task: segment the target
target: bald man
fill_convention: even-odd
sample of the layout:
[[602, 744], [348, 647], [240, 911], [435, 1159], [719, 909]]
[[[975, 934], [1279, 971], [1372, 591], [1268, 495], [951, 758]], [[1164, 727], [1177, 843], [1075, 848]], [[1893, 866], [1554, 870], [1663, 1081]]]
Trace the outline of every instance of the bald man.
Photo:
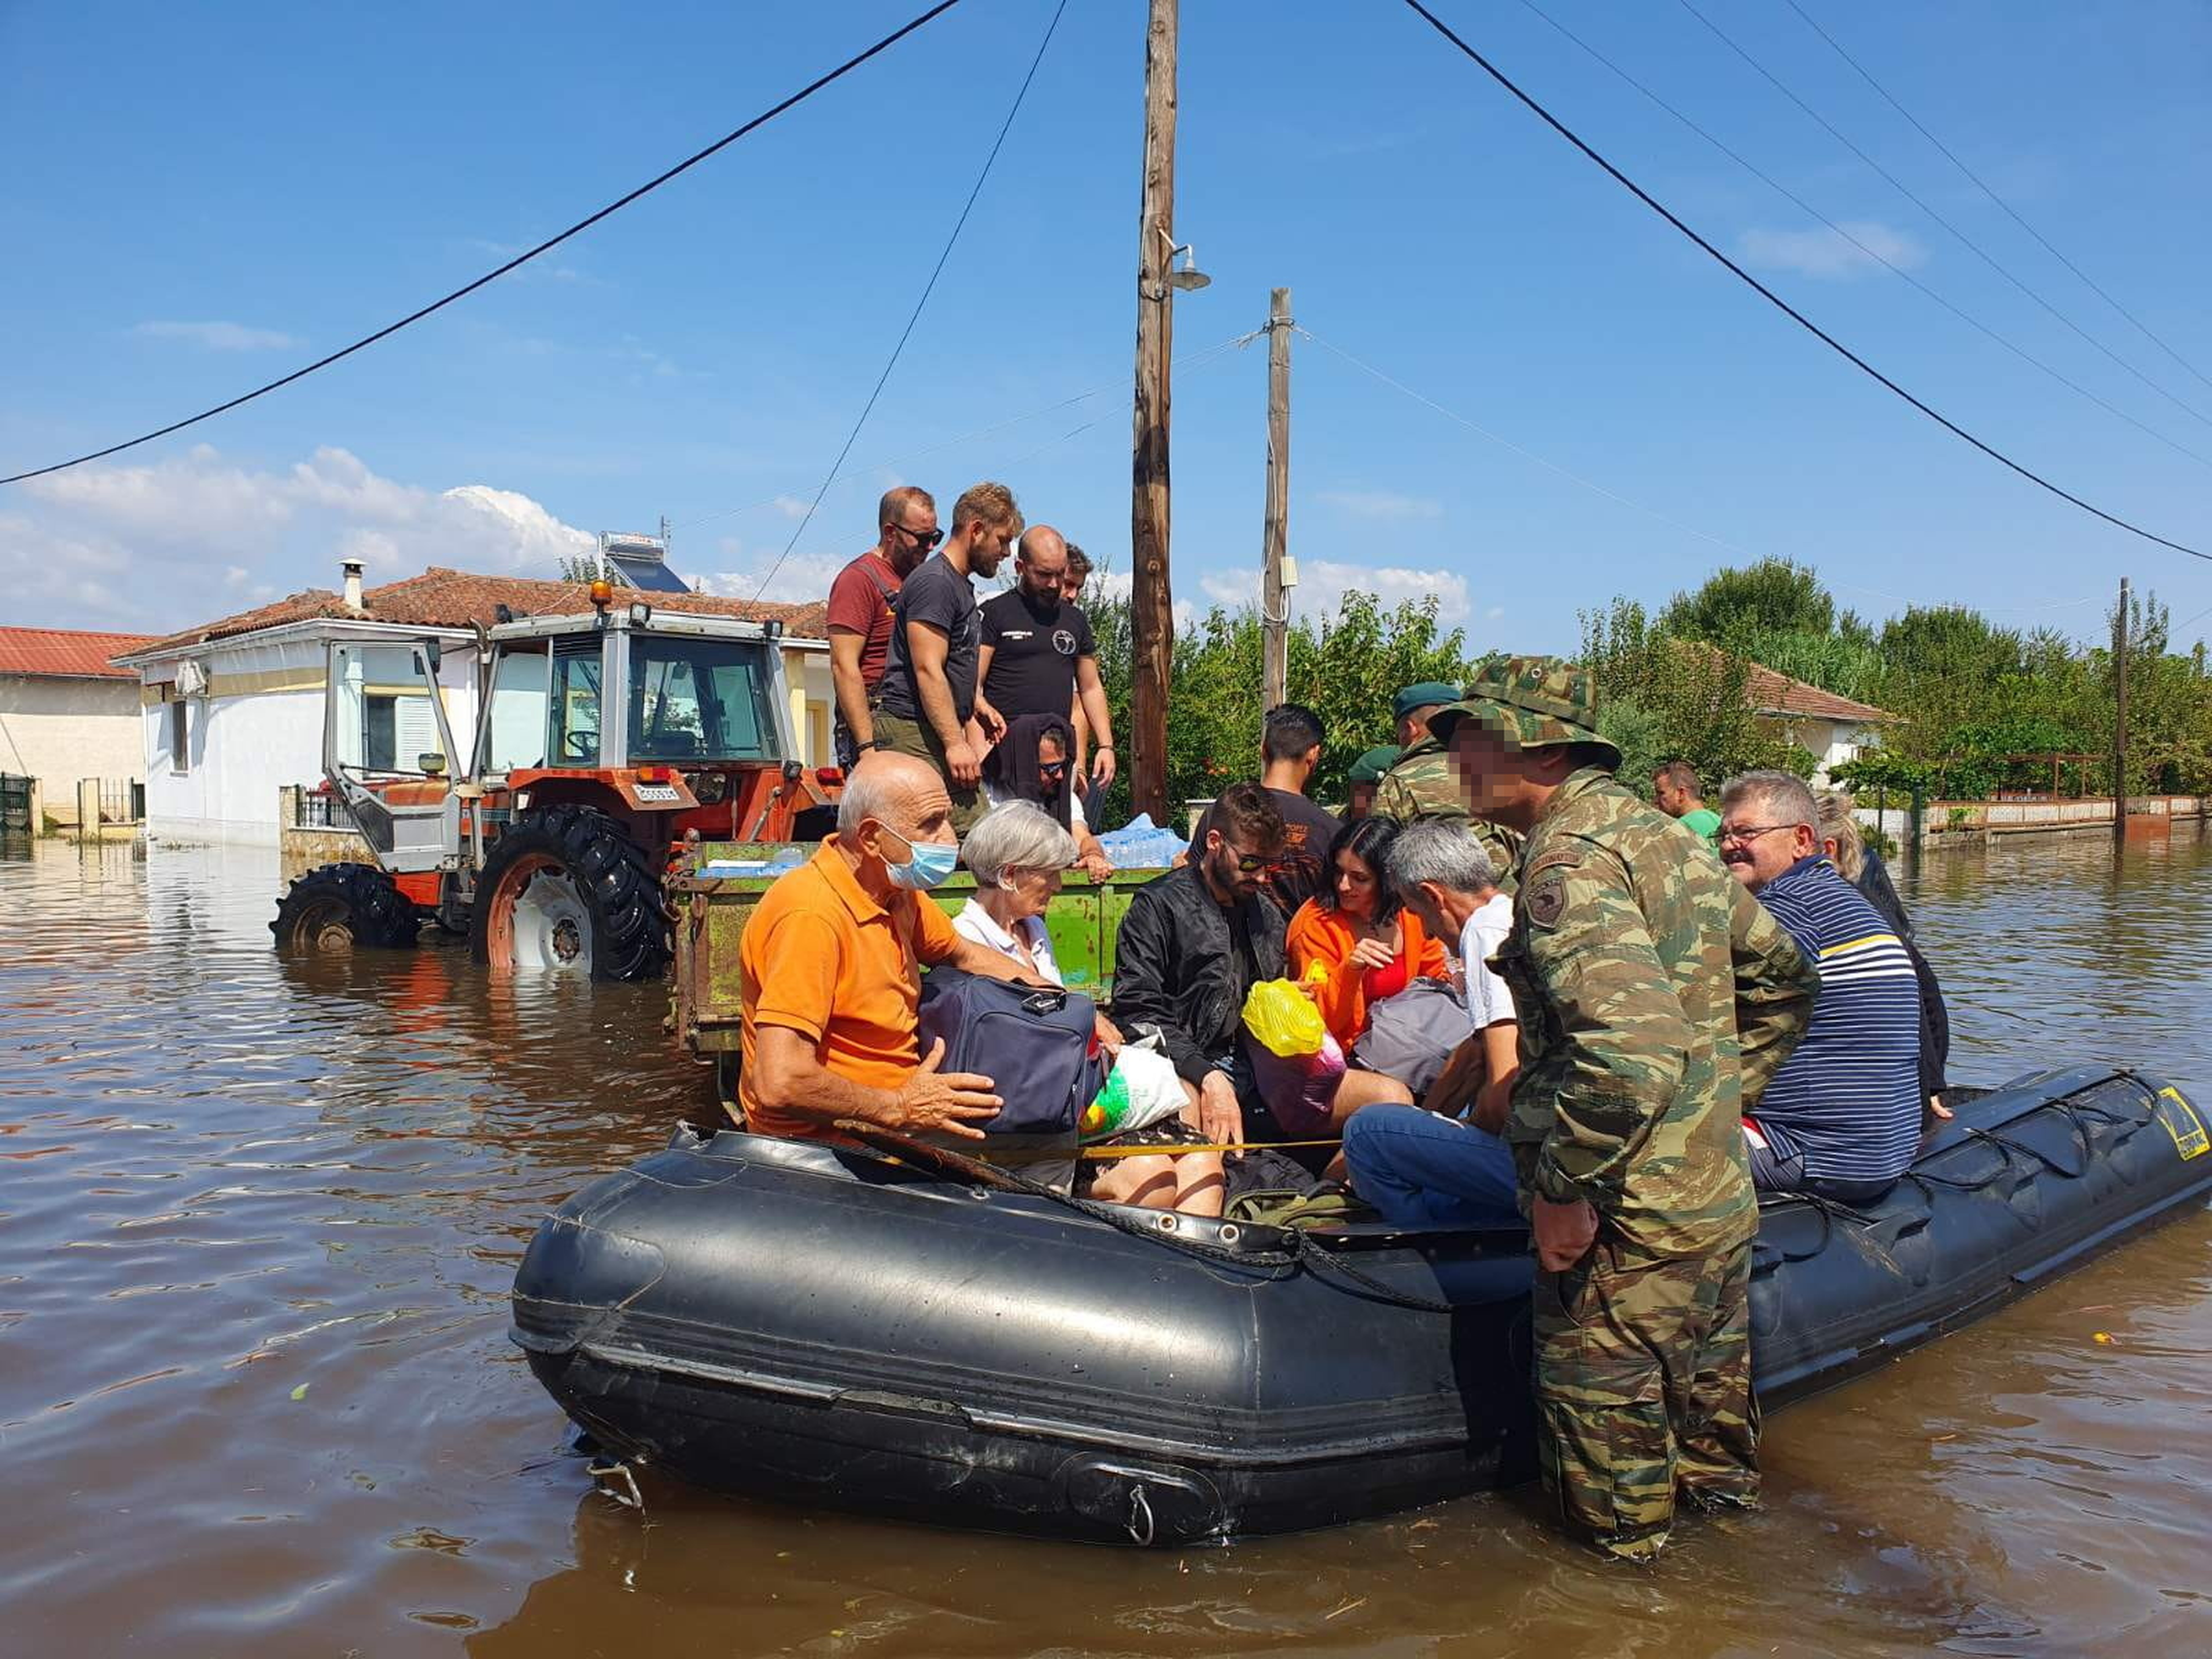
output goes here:
[[957, 934], [945, 912], [926, 895], [951, 874], [958, 853], [951, 797], [938, 769], [916, 757], [879, 750], [863, 756], [848, 779], [839, 805], [837, 829], [808, 864], [776, 879], [755, 909], [740, 940], [741, 1057], [738, 1097], [747, 1129], [770, 1136], [835, 1139], [837, 1119], [860, 1120], [910, 1133], [934, 1130], [976, 1139], [1002, 1104], [990, 1077], [941, 1072], [942, 1041], [923, 1057], [916, 1042], [921, 967], [948, 963], [969, 973], [1010, 980], [1026, 977], [1008, 956]]
[[1034, 714], [1059, 714], [1086, 731], [1092, 747], [1092, 782], [1102, 790], [1115, 775], [1115, 758], [1105, 693], [1098, 673], [1093, 631], [1083, 611], [1065, 596], [1070, 550], [1061, 534], [1048, 525], [1028, 527], [1020, 538], [1015, 558], [1015, 586], [981, 606], [981, 634], [978, 660], [977, 719], [994, 739], [1012, 720]]

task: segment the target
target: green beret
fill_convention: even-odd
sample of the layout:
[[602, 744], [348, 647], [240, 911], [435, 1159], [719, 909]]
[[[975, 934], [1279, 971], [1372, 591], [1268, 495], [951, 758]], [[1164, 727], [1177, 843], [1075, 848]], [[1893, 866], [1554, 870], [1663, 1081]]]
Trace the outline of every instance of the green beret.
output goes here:
[[1460, 688], [1446, 683], [1432, 681], [1409, 685], [1398, 693], [1394, 702], [1394, 719], [1403, 720], [1417, 708], [1454, 703], [1460, 700]]
[[1352, 763], [1346, 776], [1351, 784], [1377, 784], [1384, 775], [1397, 760], [1401, 751], [1395, 745], [1381, 745], [1365, 751]]

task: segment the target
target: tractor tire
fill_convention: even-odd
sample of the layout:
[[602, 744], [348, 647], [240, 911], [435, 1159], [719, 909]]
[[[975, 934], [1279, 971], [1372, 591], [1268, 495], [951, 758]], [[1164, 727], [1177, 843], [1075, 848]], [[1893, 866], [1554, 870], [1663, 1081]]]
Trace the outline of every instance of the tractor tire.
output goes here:
[[605, 981], [643, 981], [661, 977], [673, 951], [659, 872], [647, 852], [609, 814], [585, 805], [556, 805], [526, 812], [514, 819], [492, 845], [477, 882], [470, 930], [471, 951], [476, 960], [499, 968], [542, 969], [582, 973]]
[[357, 948], [406, 948], [416, 943], [421, 921], [416, 908], [383, 870], [360, 863], [343, 862], [318, 866], [296, 878], [279, 902], [276, 917], [269, 924], [279, 949], [301, 953], [341, 954]]

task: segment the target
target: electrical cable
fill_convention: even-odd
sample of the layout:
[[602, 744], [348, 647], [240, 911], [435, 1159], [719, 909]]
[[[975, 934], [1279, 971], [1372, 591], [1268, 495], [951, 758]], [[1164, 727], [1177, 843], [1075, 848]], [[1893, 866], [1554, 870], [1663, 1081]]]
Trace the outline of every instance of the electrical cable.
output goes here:
[[1871, 379], [1972, 447], [2033, 484], [2114, 527], [2189, 556], [2212, 562], [2212, 555], [2160, 536], [2097, 507], [2036, 473], [1970, 433], [1893, 380], [1803, 314], [1646, 191], [1483, 56], [1419, 0], [1403, 0], [1406, 5], [1516, 100], [1689, 240], [1778, 310]]
[[1017, 117], [1066, 8], [1069, 0], [1059, 0], [1030, 66], [920, 296], [861, 411], [788, 543], [763, 579], [753, 597], [757, 601], [807, 527], [869, 417], [919, 321]]
[[333, 364], [447, 307], [581, 233], [801, 104], [951, 9], [960, 0], [939, 0], [938, 3], [720, 138], [584, 218], [459, 289], [360, 339], [280, 378], [213, 407], [136, 437], [60, 462], [0, 478], [0, 485], [16, 483], [106, 458], [170, 434], [229, 411]]
[[2099, 352], [2158, 394], [2199, 420], [2212, 425], [2212, 417], [2172, 392], [2088, 333], [1868, 154], [1707, 17], [1689, 0], [1677, 0], [1678, 4], [1818, 125], [2017, 289]]
[[1985, 182], [1880, 82], [1841, 44], [1793, 0], [1784, 0], [1792, 10], [1888, 104], [2008, 217], [2071, 273], [2179, 366], [2210, 389], [2212, 381], [2047, 239]]
[[2045, 375], [2148, 436], [2210, 469], [2212, 458], [2191, 448], [2126, 412], [1987, 325], [1772, 177], [1553, 16], [1534, 0], [1519, 0], [1522, 6], [1610, 72], [1701, 139], [1865, 255], [1963, 322]]

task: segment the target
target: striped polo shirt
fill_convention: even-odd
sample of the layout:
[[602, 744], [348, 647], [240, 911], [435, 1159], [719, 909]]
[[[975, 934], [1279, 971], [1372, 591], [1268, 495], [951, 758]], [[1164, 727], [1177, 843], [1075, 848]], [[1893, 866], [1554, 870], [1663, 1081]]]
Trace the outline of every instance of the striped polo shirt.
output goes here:
[[1917, 1150], [1922, 1115], [1918, 1066], [1920, 1016], [1917, 982], [1912, 962], [1892, 927], [1824, 857], [1802, 859], [1756, 895], [1820, 969], [1820, 983], [1806, 1035], [1757, 1103], [1754, 1121], [1778, 1157], [1802, 1155], [1807, 1178], [1856, 1182], [1893, 1181], [1910, 1165]]

